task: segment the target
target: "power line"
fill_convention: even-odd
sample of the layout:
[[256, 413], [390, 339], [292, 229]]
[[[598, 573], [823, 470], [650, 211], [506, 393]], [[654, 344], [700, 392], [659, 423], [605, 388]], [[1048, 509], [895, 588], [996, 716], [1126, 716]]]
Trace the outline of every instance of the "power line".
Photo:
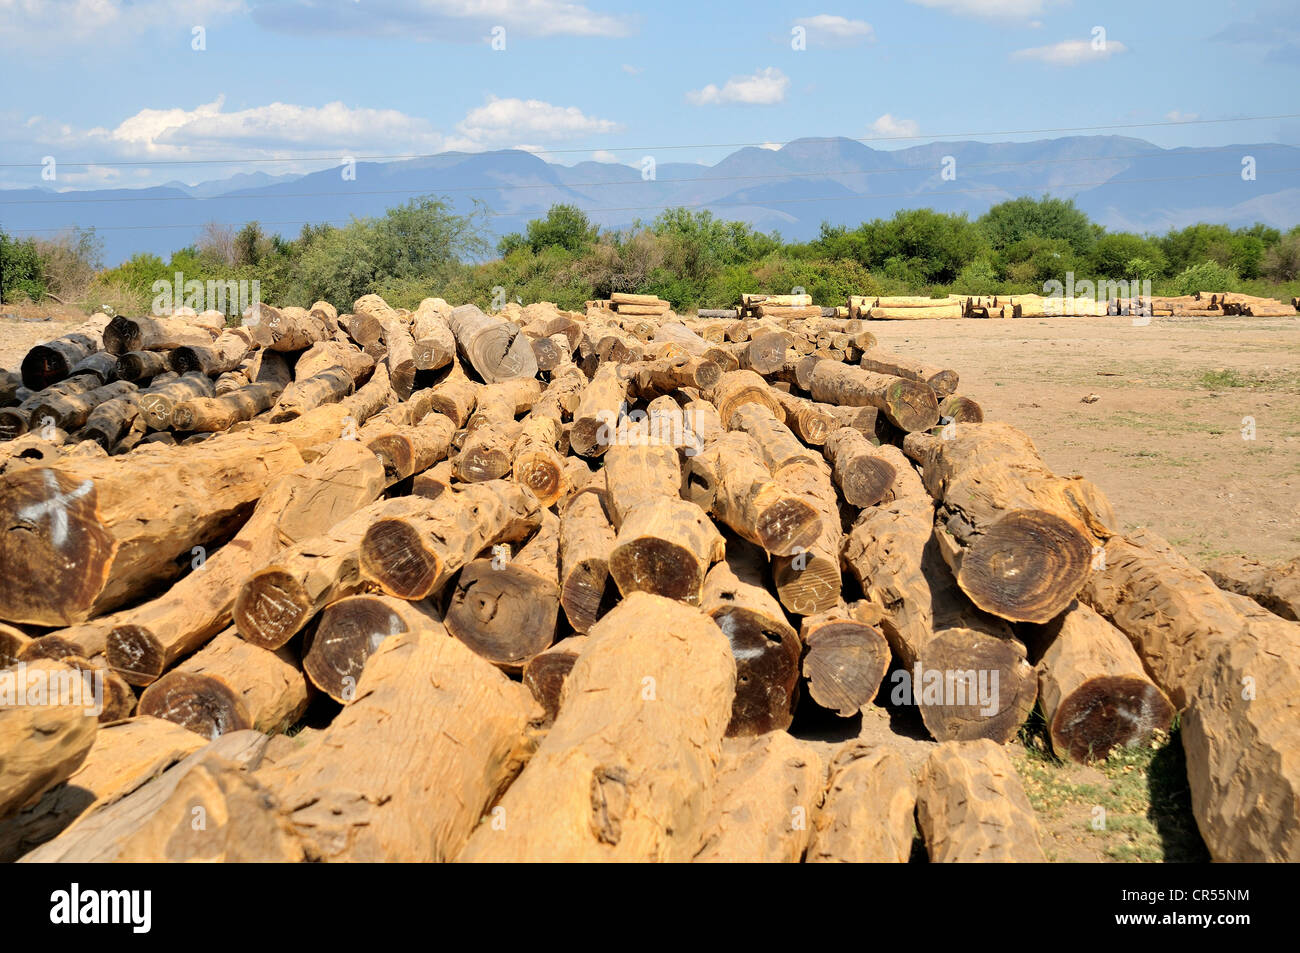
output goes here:
[[[904, 197], [922, 197], [929, 198], [958, 194], [1009, 193], [1013, 190], [996, 187], [956, 189], [925, 193], [905, 192], [735, 202], [707, 202], [690, 205], [656, 205], [598, 208], [584, 210], [589, 214], [642, 211], [659, 211], [670, 208], [694, 210], [733, 207], [761, 207], [818, 202], [833, 202]], [[1023, 192], [1046, 191], [1052, 188], [1087, 188], [1109, 185], [1143, 184], [1238, 176], [1239, 171], [1181, 176], [1155, 177], [1136, 179], [1117, 179], [1079, 183], [1059, 183], [1050, 187], [1028, 188]], [[97, 231], [184, 229], [198, 229], [209, 222], [160, 225], [109, 226], [93, 227]], [[346, 225], [350, 220], [259, 222], [263, 226]], [[36, 228], [13, 227], [10, 232], [61, 232], [78, 226], [67, 225], [58, 227]], [[510, 217], [518, 213], [489, 212], [489, 217]], [[1271, 170], [1279, 174], [1300, 171], [1300, 166], [1286, 169]], [[242, 226], [243, 222], [213, 223], [228, 227]]]
[[[136, 202], [207, 202], [220, 200], [243, 201], [260, 200], [272, 197], [276, 199], [382, 195], [406, 195], [430, 193], [497, 192], [530, 190], [595, 188], [642, 185], [648, 183], [676, 185], [680, 183], [705, 182], [716, 183], [737, 181], [827, 177], [857, 175], [866, 176], [933, 172], [931, 168], [920, 166], [890, 169], [774, 173], [770, 174], [704, 176], [654, 180], [635, 179], [600, 182], [487, 185], [466, 187], [341, 191], [321, 191], [277, 194], [273, 196], [230, 193], [206, 197], [192, 196], [139, 196], [84, 198], [62, 198], [66, 193], [56, 193], [57, 197], [11, 200], [0, 200], [0, 205], [33, 205], [110, 204]], [[1017, 161], [962, 163], [960, 168], [1014, 168], [1027, 166], [1115, 161], [1157, 157], [1154, 153], [1108, 156], [1063, 157]], [[1158, 156], [1162, 158], [1182, 158], [1220, 152], [1236, 152], [1236, 146], [1210, 147]], [[1282, 144], [1263, 144], [1265, 148], [1293, 148]]]
[[[937, 140], [994, 136], [1052, 134], [1106, 130], [1192, 126], [1229, 123], [1273, 121], [1300, 118], [1298, 114], [1109, 124], [1086, 126], [976, 132], [860, 137], [804, 137], [799, 140], [715, 143], [539, 149], [543, 155], [572, 154], [600, 151], [612, 152], [662, 151], [696, 149], [759, 147], [775, 144], [788, 145], [794, 142], [832, 142], [844, 140], [862, 143], [904, 141]], [[327, 154], [246, 158], [67, 161], [57, 164], [72, 167], [174, 166], [179, 165], [277, 163], [335, 160], [341, 158], [337, 151]], [[427, 159], [450, 155], [473, 155], [482, 153], [443, 153], [353, 156], [355, 161], [383, 161]], [[42, 168], [44, 163], [0, 163], [0, 168]], [[517, 151], [521, 150], [487, 150], [487, 152]]]

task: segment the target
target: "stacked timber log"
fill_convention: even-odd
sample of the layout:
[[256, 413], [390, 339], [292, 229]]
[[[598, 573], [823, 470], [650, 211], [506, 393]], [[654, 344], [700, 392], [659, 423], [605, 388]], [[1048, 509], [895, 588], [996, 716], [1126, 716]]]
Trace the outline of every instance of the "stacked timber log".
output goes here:
[[[1291, 571], [1256, 564], [1215, 567], [1224, 590], [1154, 537], [1122, 535], [1111, 505], [1088, 480], [1053, 474], [1025, 433], [984, 417], [953, 368], [882, 349], [861, 325], [879, 309], [924, 312], [935, 304], [875, 298], [855, 316], [811, 314], [803, 301], [747, 295], [740, 316], [685, 318], [627, 295], [578, 315], [541, 303], [490, 312], [429, 297], [410, 312], [367, 294], [342, 315], [332, 306], [260, 308], [229, 329], [204, 314], [112, 320], [39, 347], [2, 383], [17, 398], [0, 469], [0, 860], [909, 860], [917, 829], [930, 860], [1041, 860], [1040, 831], [1006, 750], [1037, 706], [1058, 758], [1086, 762], [1159, 738], [1180, 715], [1195, 817], [1215, 859], [1300, 859], [1300, 721], [1293, 717], [1300, 642]], [[913, 708], [935, 743], [927, 761], [858, 739], [833, 749], [799, 740], [802, 723], [848, 721], [876, 704]], [[196, 803], [228, 821], [201, 831], [187, 824]]]
[[818, 306], [814, 306], [810, 294], [793, 294], [775, 295], [746, 293], [741, 296], [739, 317], [799, 319], [822, 317], [822, 309]]

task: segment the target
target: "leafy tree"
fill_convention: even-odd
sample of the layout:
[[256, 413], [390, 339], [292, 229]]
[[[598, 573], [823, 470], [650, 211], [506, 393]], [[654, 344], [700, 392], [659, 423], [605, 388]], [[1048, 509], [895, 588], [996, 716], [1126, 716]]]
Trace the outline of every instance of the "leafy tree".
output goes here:
[[978, 220], [978, 224], [995, 249], [1003, 249], [1030, 238], [1056, 239], [1066, 241], [1076, 253], [1086, 253], [1097, 237], [1094, 227], [1086, 214], [1075, 206], [1074, 201], [1047, 197], [1040, 199], [1021, 197], [994, 206]]
[[1207, 261], [1189, 267], [1176, 276], [1171, 283], [1175, 295], [1185, 295], [1206, 292], [1212, 293], [1236, 290], [1238, 283], [1238, 275], [1231, 266], [1226, 266], [1214, 261]]
[[33, 301], [40, 301], [46, 293], [43, 265], [34, 239], [17, 239], [0, 230], [0, 301], [11, 300], [21, 295]]
[[599, 229], [591, 224], [586, 214], [577, 206], [570, 204], [555, 204], [549, 209], [545, 218], [532, 220], [528, 223], [526, 241], [534, 252], [539, 252], [544, 248], [557, 246], [574, 253], [580, 252], [594, 243], [598, 236]]
[[1093, 277], [1111, 280], [1127, 280], [1133, 277], [1127, 270], [1129, 261], [1140, 259], [1152, 265], [1162, 266], [1165, 260], [1164, 255], [1157, 243], [1143, 237], [1129, 233], [1111, 233], [1099, 238], [1089, 252], [1089, 269]]
[[1280, 241], [1266, 253], [1262, 266], [1264, 276], [1275, 282], [1287, 282], [1300, 279], [1300, 228], [1297, 228]]

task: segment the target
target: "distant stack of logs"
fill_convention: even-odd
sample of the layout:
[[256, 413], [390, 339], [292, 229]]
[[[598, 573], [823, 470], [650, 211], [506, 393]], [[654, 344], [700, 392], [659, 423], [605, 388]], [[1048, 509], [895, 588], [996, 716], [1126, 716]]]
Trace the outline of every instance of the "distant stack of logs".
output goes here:
[[[862, 318], [804, 315], [798, 302], [747, 301], [756, 313], [733, 320], [676, 316], [635, 300], [573, 314], [543, 303], [488, 312], [430, 297], [408, 312], [367, 294], [342, 316], [331, 306], [258, 308], [232, 328], [214, 314], [100, 321], [29, 353], [5, 411], [17, 436], [0, 447], [0, 859], [151, 860], [907, 860], [916, 821], [931, 860], [1041, 860], [1040, 833], [1005, 750], [1037, 704], [1058, 757], [1092, 761], [1121, 746], [1150, 743], [1180, 713], [1196, 820], [1216, 859], [1298, 859], [1300, 819], [1284, 809], [1300, 792], [1300, 726], [1292, 707], [1300, 666], [1300, 625], [1214, 583], [1154, 537], [1121, 535], [1111, 505], [1088, 480], [1056, 476], [1020, 430], [984, 419], [953, 369], [881, 349], [863, 325], [877, 306], [922, 312], [932, 306], [871, 303]], [[874, 704], [913, 708], [938, 745], [916, 776], [896, 749], [851, 742], [828, 754], [796, 739], [798, 723], [851, 718]], [[12, 680], [99, 688], [95, 711], [46, 691], [42, 704], [17, 701]], [[1240, 589], [1276, 611], [1288, 589], [1242, 581]], [[188, 825], [195, 804], [224, 821], [201, 831]]]
[[848, 317], [877, 320], [906, 320], [972, 318], [1035, 318], [1071, 316], [1169, 317], [1174, 316], [1219, 317], [1233, 315], [1264, 317], [1288, 317], [1300, 312], [1300, 298], [1286, 302], [1240, 294], [1197, 294], [1178, 297], [1108, 297], [1100, 293], [1094, 296], [1055, 297], [1033, 294], [998, 296], [972, 296], [950, 295], [946, 298], [849, 296]]

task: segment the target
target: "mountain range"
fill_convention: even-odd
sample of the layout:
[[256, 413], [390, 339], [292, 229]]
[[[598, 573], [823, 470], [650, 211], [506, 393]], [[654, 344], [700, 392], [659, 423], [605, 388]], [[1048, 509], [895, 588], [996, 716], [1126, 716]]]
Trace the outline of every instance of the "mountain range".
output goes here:
[[652, 218], [664, 207], [692, 206], [800, 241], [815, 236], [822, 222], [852, 225], [916, 206], [977, 216], [994, 204], [1022, 195], [1068, 197], [1107, 229], [1156, 233], [1201, 221], [1240, 226], [1260, 222], [1286, 229], [1300, 222], [1300, 148], [1274, 143], [1166, 149], [1140, 139], [1118, 136], [1081, 136], [1022, 142], [946, 141], [886, 152], [846, 138], [796, 140], [778, 149], [743, 147], [713, 165], [658, 161], [651, 177], [638, 156], [632, 165], [586, 161], [567, 167], [522, 150], [444, 154], [420, 159], [356, 163], [354, 177], [344, 176], [342, 167], [301, 175], [244, 174], [191, 186], [178, 181], [152, 188], [55, 191], [38, 188], [0, 190], [0, 227], [13, 234], [49, 233], [69, 225], [94, 226], [103, 240], [105, 265], [114, 265], [141, 251], [163, 255], [195, 241], [204, 222], [260, 221], [266, 230], [292, 237], [305, 221], [344, 223], [354, 216], [373, 216], [423, 193], [446, 196], [459, 210], [469, 210], [477, 199], [490, 209], [489, 228], [494, 237], [520, 229], [555, 203], [576, 203], [603, 227], [620, 227]]

